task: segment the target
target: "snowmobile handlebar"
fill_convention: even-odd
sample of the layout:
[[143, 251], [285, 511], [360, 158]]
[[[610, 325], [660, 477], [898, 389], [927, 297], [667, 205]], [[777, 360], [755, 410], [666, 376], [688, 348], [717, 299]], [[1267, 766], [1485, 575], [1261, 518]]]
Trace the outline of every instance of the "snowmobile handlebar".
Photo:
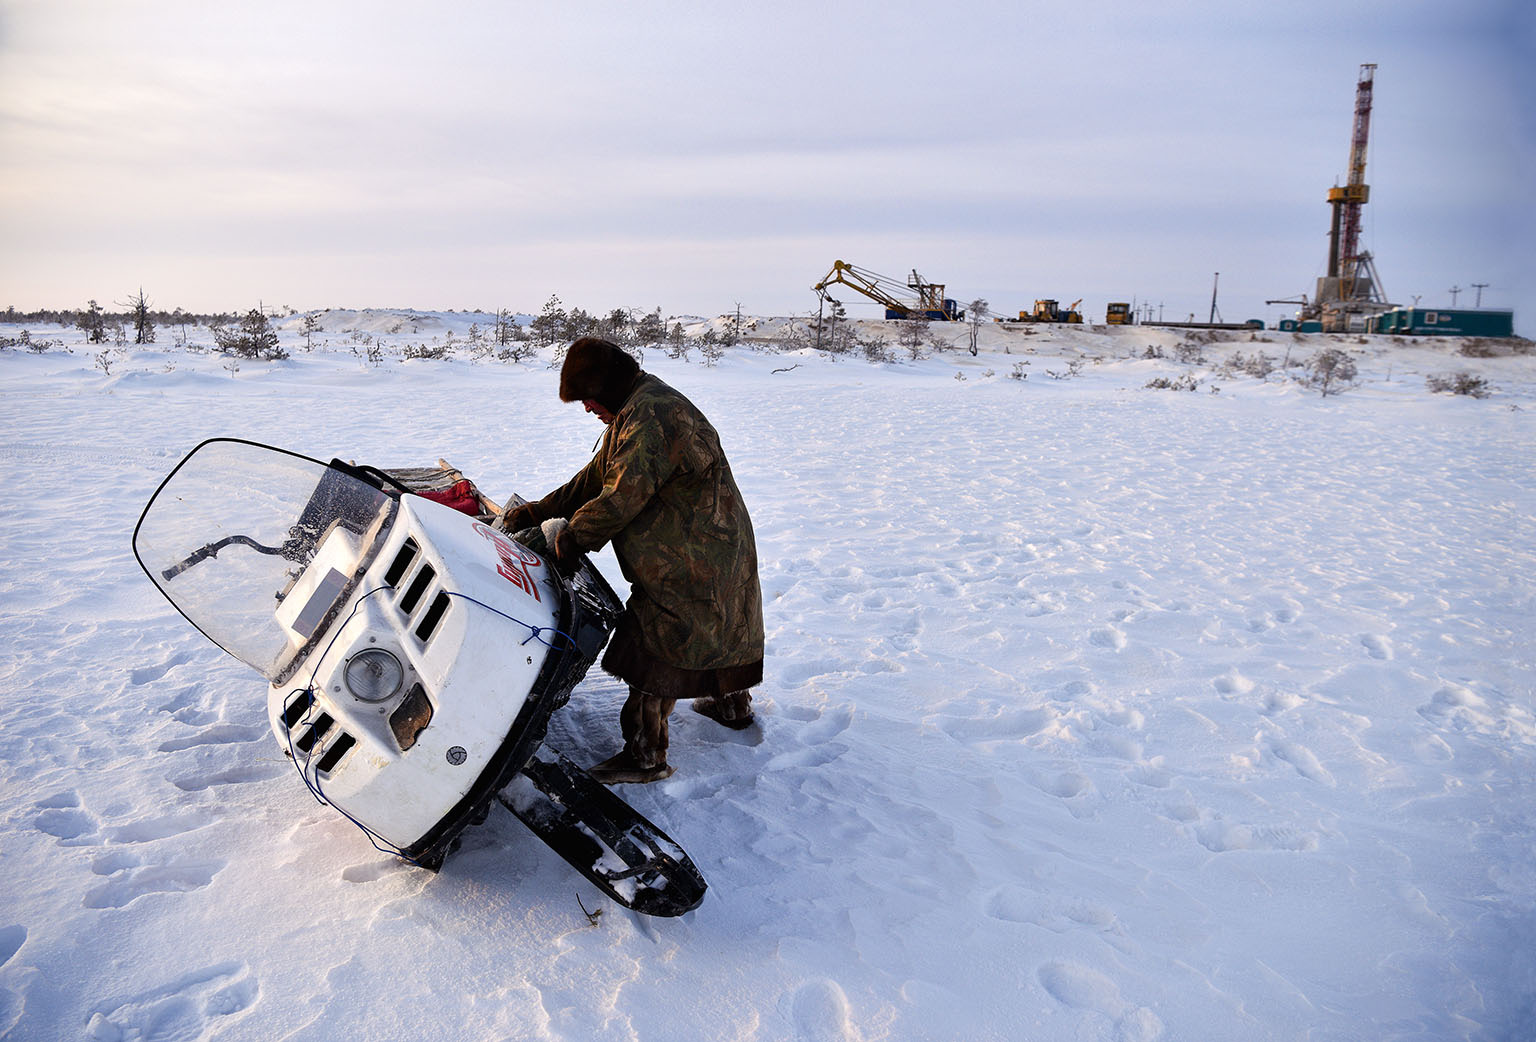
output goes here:
[[248, 546], [260, 553], [294, 559], [301, 541], [296, 539], [290, 540], [277, 547], [266, 546], [247, 536], [238, 534], [226, 537], [202, 547], [177, 564], [162, 571], [163, 578], [169, 580], [209, 558], [216, 558], [219, 551], [231, 545], [236, 544]]

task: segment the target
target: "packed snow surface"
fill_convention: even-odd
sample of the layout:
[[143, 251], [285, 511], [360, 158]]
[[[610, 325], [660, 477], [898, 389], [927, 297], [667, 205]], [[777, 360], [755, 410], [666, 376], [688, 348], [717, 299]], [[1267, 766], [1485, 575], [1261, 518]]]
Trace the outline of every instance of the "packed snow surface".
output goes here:
[[[769, 350], [771, 322], [712, 366], [647, 349], [643, 364], [694, 398], [718, 427], [757, 528], [769, 639], [756, 729], [735, 733], [678, 707], [669, 781], [619, 792], [685, 846], [711, 885], [702, 906], [678, 920], [649, 920], [612, 905], [498, 805], [436, 876], [385, 855], [302, 786], [264, 722], [264, 681], [208, 643], [150, 586], [129, 548], [138, 513], [163, 476], [204, 437], [231, 436], [388, 467], [453, 462], [495, 498], [543, 495], [585, 462], [600, 428], [579, 406], [559, 404], [549, 350], [515, 363], [464, 347], [470, 315], [333, 313], [307, 353], [295, 321], [281, 324], [288, 361], [240, 363], [172, 344], [108, 350], [44, 329], [63, 346], [0, 352], [4, 481], [0, 730], [0, 1035], [11, 1040], [331, 1039], [794, 1040], [1519, 1039], [1536, 1028], [1536, 356], [1464, 358], [1452, 344], [1234, 333], [1191, 352], [1186, 332], [984, 328], [980, 349], [887, 363]], [[584, 764], [614, 752], [622, 685], [594, 670], [555, 721], [550, 742]], [[1359, 365], [1355, 384], [1326, 397], [1294, 380], [1299, 362], [1334, 346]], [[1491, 397], [1429, 393], [1425, 376], [1463, 369], [1487, 378]], [[403, 347], [459, 336], [452, 359], [402, 359]], [[1222, 364], [1261, 351], [1278, 366], [1264, 380]], [[624, 590], [608, 550], [597, 563]]]

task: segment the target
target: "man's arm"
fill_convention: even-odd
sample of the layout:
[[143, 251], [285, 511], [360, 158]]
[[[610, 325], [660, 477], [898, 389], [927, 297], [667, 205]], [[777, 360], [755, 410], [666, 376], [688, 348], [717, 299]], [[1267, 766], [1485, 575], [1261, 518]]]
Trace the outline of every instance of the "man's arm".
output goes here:
[[655, 496], [658, 490], [678, 468], [673, 452], [677, 442], [654, 412], [633, 417], [617, 431], [601, 488], [570, 516], [572, 531], [582, 549], [589, 552], [603, 546], [627, 526]]

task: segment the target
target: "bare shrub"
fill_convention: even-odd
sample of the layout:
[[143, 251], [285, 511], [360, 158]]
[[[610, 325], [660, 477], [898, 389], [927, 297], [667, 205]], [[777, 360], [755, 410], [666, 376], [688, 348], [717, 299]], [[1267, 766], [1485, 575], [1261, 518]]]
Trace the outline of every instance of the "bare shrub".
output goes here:
[[1468, 396], [1481, 399], [1489, 397], [1493, 390], [1486, 380], [1465, 371], [1452, 374], [1433, 374], [1426, 378], [1426, 386], [1432, 393], [1448, 393]]
[[1327, 348], [1314, 355], [1306, 364], [1302, 381], [1306, 386], [1318, 389], [1324, 397], [1338, 393], [1357, 379], [1358, 371], [1356, 364], [1346, 353], [1335, 348]]
[[930, 334], [930, 321], [925, 317], [915, 317], [904, 321], [899, 325], [898, 343], [910, 356], [914, 362], [923, 359], [922, 349]]
[[877, 364], [894, 362], [895, 358], [888, 341], [884, 336], [874, 334], [874, 336], [857, 338], [857, 343], [867, 361]]
[[1244, 372], [1257, 379], [1264, 380], [1275, 371], [1277, 365], [1276, 360], [1261, 351], [1257, 355], [1249, 357], [1242, 366]]
[[500, 360], [506, 362], [521, 362], [533, 358], [537, 353], [537, 348], [531, 343], [525, 340], [509, 339], [506, 344], [495, 356]]
[[1277, 364], [1275, 359], [1261, 351], [1254, 355], [1246, 356], [1241, 352], [1237, 352], [1221, 367], [1220, 375], [1225, 378], [1231, 378], [1239, 374], [1247, 375], [1262, 381], [1275, 371]]
[[1194, 392], [1197, 388], [1198, 383], [1191, 374], [1186, 374], [1175, 379], [1171, 379], [1167, 377], [1159, 377], [1155, 378], [1144, 385], [1144, 389], [1157, 389]]

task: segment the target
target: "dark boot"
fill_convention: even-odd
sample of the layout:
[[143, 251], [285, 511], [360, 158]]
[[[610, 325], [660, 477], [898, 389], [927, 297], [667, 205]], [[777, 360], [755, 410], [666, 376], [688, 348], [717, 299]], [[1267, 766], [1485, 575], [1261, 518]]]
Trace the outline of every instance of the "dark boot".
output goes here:
[[596, 780], [607, 785], [626, 783], [644, 784], [665, 779], [674, 773], [674, 768], [665, 763], [648, 767], [637, 764], [629, 750], [624, 750], [609, 759], [587, 769], [587, 773]]
[[673, 774], [673, 768], [666, 763], [669, 740], [668, 718], [675, 704], [675, 699], [649, 695], [632, 687], [620, 714], [621, 731], [625, 740], [624, 750], [600, 764], [588, 769], [590, 775], [604, 784], [631, 783], [646, 783], [663, 779]]
[[692, 707], [695, 712], [734, 730], [744, 730], [756, 723], [751, 704], [751, 693], [747, 689], [693, 700]]

